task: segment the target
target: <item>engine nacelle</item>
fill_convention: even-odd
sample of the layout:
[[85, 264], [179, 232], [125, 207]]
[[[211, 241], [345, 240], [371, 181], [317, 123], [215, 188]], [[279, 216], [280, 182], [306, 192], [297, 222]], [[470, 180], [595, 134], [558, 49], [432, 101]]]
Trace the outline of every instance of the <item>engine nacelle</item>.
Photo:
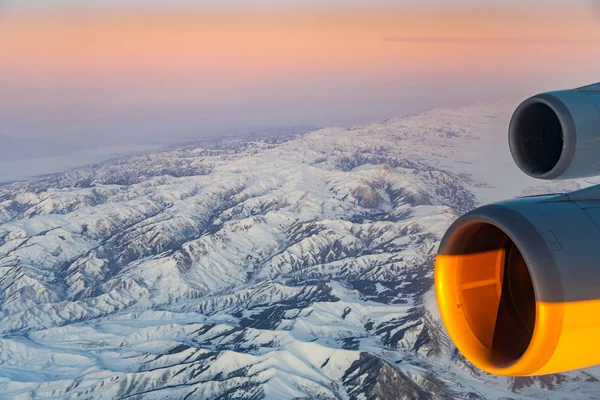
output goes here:
[[516, 163], [522, 171], [533, 177], [543, 179], [562, 179], [586, 177], [600, 173], [600, 83], [576, 89], [543, 93], [525, 100], [516, 110], [510, 122], [509, 135], [510, 150]]
[[600, 212], [600, 201], [589, 200], [589, 195], [599, 191], [587, 189], [573, 194], [530, 197], [484, 206], [461, 217], [448, 229], [439, 248], [435, 272], [435, 286], [439, 308], [450, 337], [466, 358], [484, 371], [500, 375], [519, 376], [555, 373], [586, 367], [600, 363], [600, 348], [597, 344], [600, 337]]

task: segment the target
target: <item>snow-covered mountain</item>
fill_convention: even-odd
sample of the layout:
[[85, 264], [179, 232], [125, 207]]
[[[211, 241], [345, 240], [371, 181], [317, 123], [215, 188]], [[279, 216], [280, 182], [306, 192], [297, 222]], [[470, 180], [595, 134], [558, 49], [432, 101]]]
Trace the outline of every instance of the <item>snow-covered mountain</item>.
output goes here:
[[389, 399], [454, 398], [459, 399], [598, 398], [600, 372], [592, 370], [535, 378], [512, 379], [487, 376], [466, 362], [449, 340], [440, 321], [432, 288], [434, 259], [439, 239], [452, 221], [485, 199], [512, 196], [529, 187], [505, 181], [498, 186], [488, 165], [510, 165], [506, 159], [490, 160], [484, 146], [498, 146], [493, 131], [504, 125], [509, 106], [500, 104], [452, 110], [438, 110], [351, 129], [329, 128], [302, 135], [204, 143], [138, 155], [28, 181], [0, 186], [0, 398], [161, 399]]

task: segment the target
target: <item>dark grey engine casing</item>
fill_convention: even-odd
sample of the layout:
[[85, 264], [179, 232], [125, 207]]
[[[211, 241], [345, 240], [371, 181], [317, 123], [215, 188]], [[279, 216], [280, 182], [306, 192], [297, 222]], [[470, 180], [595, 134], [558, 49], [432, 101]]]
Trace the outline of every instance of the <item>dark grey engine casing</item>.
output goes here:
[[460, 240], [459, 230], [463, 229], [467, 224], [481, 222], [488, 223], [502, 230], [517, 246], [528, 266], [531, 276], [537, 301], [552, 302], [579, 301], [600, 298], [600, 208], [600, 200], [595, 200], [600, 195], [600, 191], [596, 186], [569, 194], [527, 197], [484, 206], [466, 214], [453, 223], [444, 236], [439, 249], [438, 254], [454, 254], [457, 246], [456, 240]]

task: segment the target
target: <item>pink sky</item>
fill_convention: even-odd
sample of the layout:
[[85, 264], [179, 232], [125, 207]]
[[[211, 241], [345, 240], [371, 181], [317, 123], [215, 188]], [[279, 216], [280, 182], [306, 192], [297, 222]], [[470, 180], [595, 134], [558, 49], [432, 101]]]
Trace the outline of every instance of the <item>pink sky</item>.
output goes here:
[[586, 2], [566, 2], [546, 7], [504, 7], [499, 3], [477, 7], [469, 6], [346, 8], [280, 8], [273, 10], [187, 8], [143, 10], [66, 11], [58, 13], [10, 13], [0, 19], [0, 90], [8, 95], [0, 97], [0, 115], [6, 122], [0, 135], [76, 137], [101, 135], [142, 137], [167, 133], [182, 137], [249, 128], [358, 121], [406, 114], [435, 106], [458, 105], [504, 98], [518, 98], [537, 91], [582, 85], [600, 80], [600, 18]]

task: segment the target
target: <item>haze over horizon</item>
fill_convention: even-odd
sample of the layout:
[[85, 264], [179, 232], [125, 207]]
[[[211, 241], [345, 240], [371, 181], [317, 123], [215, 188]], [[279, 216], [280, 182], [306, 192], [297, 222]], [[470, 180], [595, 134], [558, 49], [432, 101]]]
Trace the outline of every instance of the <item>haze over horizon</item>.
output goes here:
[[5, 0], [0, 16], [0, 92], [0, 136], [40, 147], [11, 157], [29, 157], [49, 150], [48, 141], [68, 144], [64, 147], [152, 146], [211, 136], [242, 134], [266, 128], [352, 124], [409, 114], [437, 107], [451, 107], [508, 99], [520, 99], [537, 92], [579, 86], [600, 80], [600, 10], [588, 1], [485, 1], [400, 1], [302, 2], [276, 2], [265, 0], [251, 4], [238, 0], [223, 2], [207, 0], [198, 3], [182, 0], [168, 2], [161, 0], [93, 3], [62, 0]]

